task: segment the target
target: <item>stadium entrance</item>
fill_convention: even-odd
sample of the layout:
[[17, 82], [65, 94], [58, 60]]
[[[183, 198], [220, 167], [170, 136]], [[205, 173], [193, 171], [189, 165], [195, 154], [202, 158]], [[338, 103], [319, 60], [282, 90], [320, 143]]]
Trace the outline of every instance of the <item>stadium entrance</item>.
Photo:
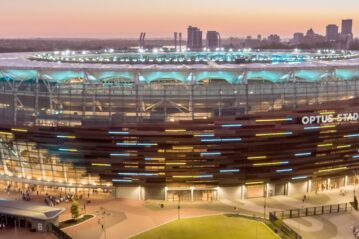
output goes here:
[[165, 192], [165, 197], [167, 201], [175, 202], [176, 201], [209, 201], [218, 200], [218, 189], [216, 188], [197, 188], [192, 187], [188, 188], [166, 188]]
[[257, 185], [248, 185], [247, 188], [247, 198], [253, 198], [260, 197], [264, 197], [264, 184], [261, 184]]

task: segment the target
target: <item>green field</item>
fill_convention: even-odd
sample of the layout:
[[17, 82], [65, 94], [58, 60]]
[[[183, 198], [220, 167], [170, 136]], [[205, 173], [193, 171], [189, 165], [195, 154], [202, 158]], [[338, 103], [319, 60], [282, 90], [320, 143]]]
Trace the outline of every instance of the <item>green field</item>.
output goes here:
[[177, 220], [161, 226], [134, 237], [131, 239], [209, 239], [229, 239], [233, 238], [240, 239], [254, 239], [258, 238], [263, 239], [279, 239], [268, 227], [261, 223], [256, 221], [247, 219], [240, 217], [233, 217], [222, 215], [217, 216], [211, 216]]

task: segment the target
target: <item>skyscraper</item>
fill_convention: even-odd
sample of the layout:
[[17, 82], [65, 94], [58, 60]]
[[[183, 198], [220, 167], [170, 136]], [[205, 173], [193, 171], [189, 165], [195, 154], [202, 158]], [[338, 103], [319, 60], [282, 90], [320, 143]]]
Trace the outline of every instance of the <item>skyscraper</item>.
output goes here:
[[295, 33], [294, 33], [292, 41], [291, 40], [292, 45], [298, 45], [303, 44], [304, 34], [299, 32]]
[[352, 19], [346, 19], [342, 20], [342, 28], [341, 33], [344, 35], [351, 35], [352, 33], [352, 23], [353, 25]]
[[195, 27], [189, 26], [187, 30], [187, 47], [191, 49], [201, 49], [202, 47], [202, 32], [199, 28]]
[[221, 47], [220, 46], [220, 34], [216, 31], [208, 31], [207, 34], [206, 38], [207, 40], [207, 46], [209, 49], [213, 49]]
[[348, 49], [350, 45], [353, 40], [352, 26], [353, 24], [352, 19], [346, 19], [342, 20], [342, 29], [340, 37], [342, 42], [345, 44], [344, 47], [346, 49]]
[[338, 30], [338, 26], [333, 24], [329, 24], [331, 25], [327, 25], [326, 30], [326, 40], [329, 41], [337, 41], [339, 36]]

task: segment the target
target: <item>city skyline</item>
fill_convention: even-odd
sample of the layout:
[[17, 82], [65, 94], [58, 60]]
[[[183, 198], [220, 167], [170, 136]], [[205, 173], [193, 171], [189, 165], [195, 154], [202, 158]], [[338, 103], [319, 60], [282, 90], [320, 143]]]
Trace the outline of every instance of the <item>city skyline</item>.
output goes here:
[[258, 34], [265, 36], [275, 33], [285, 38], [292, 37], [294, 32], [305, 32], [310, 28], [323, 35], [328, 24], [335, 24], [339, 25], [342, 19], [354, 19], [353, 32], [355, 36], [359, 35], [359, 29], [355, 24], [359, 19], [355, 11], [359, 6], [359, 2], [354, 0], [336, 1], [332, 0], [326, 1], [322, 0], [314, 1], [304, 0], [299, 3], [295, 3], [282, 0], [273, 0], [270, 5], [261, 4], [261, 0], [241, 3], [234, 0], [223, 0], [219, 6], [218, 1], [210, 0], [203, 0], [194, 2], [187, 0], [169, 3], [163, 0], [156, 0], [150, 1], [140, 0], [133, 2], [126, 0], [121, 1], [111, 0], [103, 0], [100, 5], [96, 0], [79, 0], [65, 3], [53, 0], [46, 1], [40, 0], [27, 1], [23, 0], [1, 1], [0, 6], [3, 12], [0, 18], [1, 38], [64, 37], [117, 38], [137, 38], [140, 32], [147, 31], [149, 39], [162, 37], [171, 38], [174, 31], [185, 32], [187, 25], [199, 26], [203, 31], [212, 30], [220, 31], [223, 38], [233, 36], [244, 37], [248, 35], [256, 36]]

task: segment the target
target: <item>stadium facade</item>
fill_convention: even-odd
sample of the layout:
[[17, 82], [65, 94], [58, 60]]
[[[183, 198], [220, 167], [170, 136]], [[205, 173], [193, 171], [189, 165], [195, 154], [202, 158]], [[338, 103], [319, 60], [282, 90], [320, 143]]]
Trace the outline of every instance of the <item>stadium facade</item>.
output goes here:
[[221, 198], [242, 198], [291, 194], [335, 188], [355, 183], [356, 171], [359, 167], [359, 62], [356, 52], [242, 52], [196, 52], [167, 53], [163, 52], [135, 53], [106, 51], [100, 52], [13, 53], [0, 55], [0, 178], [5, 184], [34, 185], [82, 190], [102, 189], [112, 191], [115, 196], [143, 199], [190, 200], [211, 200]]

